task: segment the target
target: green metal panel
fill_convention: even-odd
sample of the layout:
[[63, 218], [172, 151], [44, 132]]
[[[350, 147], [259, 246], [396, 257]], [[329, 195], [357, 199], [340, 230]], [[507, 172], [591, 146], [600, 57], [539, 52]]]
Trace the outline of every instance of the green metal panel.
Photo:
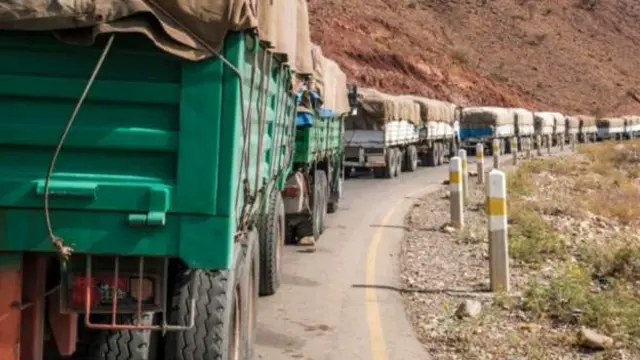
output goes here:
[[[60, 154], [50, 186], [51, 210], [55, 232], [81, 253], [135, 255], [180, 256], [189, 266], [205, 268], [226, 268], [230, 267], [233, 241], [243, 197], [237, 202], [237, 186], [245, 177], [250, 180], [252, 194], [287, 172], [285, 159], [292, 134], [286, 131], [273, 140], [275, 129], [290, 129], [294, 120], [293, 99], [289, 92], [290, 72], [274, 60], [272, 69], [265, 69], [264, 87], [259, 87], [263, 74], [261, 63], [264, 51], [249, 49], [250, 38], [242, 33], [231, 33], [225, 41], [223, 55], [239, 71], [243, 81], [244, 95], [240, 90], [240, 77], [219, 59], [190, 62], [163, 53], [142, 36], [119, 34], [75, 122]], [[60, 134], [106, 42], [100, 40], [94, 47], [74, 47], [57, 42], [49, 33], [4, 32], [0, 33], [0, 251], [53, 251], [45, 231], [43, 213], [44, 176]], [[246, 106], [252, 106], [249, 172], [239, 173], [243, 148], [242, 95]], [[259, 121], [264, 112], [266, 123], [264, 137], [258, 133]], [[259, 168], [261, 181], [254, 185]], [[254, 54], [258, 65], [252, 71]]]
[[315, 160], [324, 158], [342, 152], [342, 122], [340, 118], [334, 117], [321, 117], [315, 116], [311, 127], [305, 128], [297, 128], [295, 140], [296, 144], [294, 154], [294, 163], [310, 163]]

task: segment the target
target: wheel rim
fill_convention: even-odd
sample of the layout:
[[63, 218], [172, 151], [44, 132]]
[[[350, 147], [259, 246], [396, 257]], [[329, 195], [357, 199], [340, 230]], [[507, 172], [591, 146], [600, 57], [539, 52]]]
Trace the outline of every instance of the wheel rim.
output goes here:
[[229, 358], [233, 360], [240, 360], [240, 351], [241, 327], [240, 318], [241, 320], [240, 298], [240, 292], [237, 287], [234, 292], [233, 311], [231, 318], [232, 322], [231, 326], [230, 335], [229, 346], [228, 350]]

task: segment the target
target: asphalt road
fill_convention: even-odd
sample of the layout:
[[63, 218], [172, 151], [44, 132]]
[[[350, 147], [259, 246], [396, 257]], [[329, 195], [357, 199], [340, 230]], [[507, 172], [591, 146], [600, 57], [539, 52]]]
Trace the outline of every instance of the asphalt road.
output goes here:
[[281, 287], [276, 295], [259, 299], [259, 323], [257, 339], [256, 359], [267, 360], [295, 359], [316, 360], [415, 360], [430, 359], [417, 339], [406, 317], [401, 296], [395, 288], [399, 284], [398, 257], [404, 230], [404, 216], [415, 199], [430, 189], [435, 189], [448, 177], [446, 165], [436, 168], [420, 168], [415, 173], [402, 173], [399, 178], [391, 180], [362, 177], [347, 180], [344, 185], [344, 197], [337, 212], [329, 216], [328, 227], [318, 242], [316, 252], [308, 253], [295, 246], [288, 246], [283, 257], [283, 277]]

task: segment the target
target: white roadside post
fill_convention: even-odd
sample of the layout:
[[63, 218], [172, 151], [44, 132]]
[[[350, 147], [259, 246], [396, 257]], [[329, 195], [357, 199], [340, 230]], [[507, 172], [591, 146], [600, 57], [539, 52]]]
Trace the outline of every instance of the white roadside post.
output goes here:
[[536, 152], [537, 156], [542, 156], [542, 139], [541, 135], [536, 135]]
[[492, 142], [493, 163], [493, 168], [498, 169], [500, 168], [500, 139], [496, 139], [494, 138]]
[[528, 159], [531, 159], [532, 157], [532, 142], [530, 137], [525, 138], [526, 155]]
[[468, 174], [468, 164], [467, 153], [465, 149], [460, 149], [459, 152], [459, 156], [461, 160], [462, 172], [463, 199], [464, 203], [466, 203], [468, 198], [468, 189], [469, 191], [468, 182], [469, 177]]
[[477, 172], [477, 179], [478, 184], [484, 184], [485, 182], [485, 171], [484, 150], [484, 146], [482, 143], [478, 143], [476, 146]]
[[552, 151], [552, 135], [547, 135], [546, 140], [547, 138], [547, 151], [548, 155], [551, 155]]
[[571, 135], [571, 147], [572, 151], [575, 151], [576, 147], [576, 135], [575, 133]]
[[513, 165], [517, 165], [518, 161], [518, 141], [517, 137], [513, 137], [511, 140], [511, 149], [513, 160]]
[[497, 170], [492, 170], [489, 174], [487, 186], [487, 211], [489, 218], [489, 245], [490, 267], [490, 283], [491, 291], [496, 292], [510, 292], [509, 274], [508, 235], [507, 223], [506, 176], [504, 172]]
[[462, 229], [464, 226], [464, 218], [463, 211], [464, 207], [463, 198], [463, 192], [462, 159], [456, 156], [450, 159], [449, 170], [450, 203], [450, 213], [452, 226], [457, 229]]
[[565, 135], [564, 133], [560, 135], [560, 150], [563, 151], [564, 149], [565, 143], [566, 137], [565, 139]]

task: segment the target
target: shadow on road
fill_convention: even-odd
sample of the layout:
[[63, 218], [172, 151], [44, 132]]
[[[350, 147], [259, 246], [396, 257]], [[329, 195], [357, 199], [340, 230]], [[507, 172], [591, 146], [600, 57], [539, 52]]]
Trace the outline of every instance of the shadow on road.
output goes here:
[[491, 294], [488, 288], [466, 289], [412, 289], [400, 288], [395, 286], [385, 285], [375, 285], [357, 284], [353, 284], [351, 288], [363, 288], [365, 289], [370, 288], [377, 289], [394, 291], [403, 294], [413, 293], [430, 294], [438, 294], [445, 293], [452, 296], [469, 297], [474, 297], [480, 296], [484, 294], [487, 295]]

